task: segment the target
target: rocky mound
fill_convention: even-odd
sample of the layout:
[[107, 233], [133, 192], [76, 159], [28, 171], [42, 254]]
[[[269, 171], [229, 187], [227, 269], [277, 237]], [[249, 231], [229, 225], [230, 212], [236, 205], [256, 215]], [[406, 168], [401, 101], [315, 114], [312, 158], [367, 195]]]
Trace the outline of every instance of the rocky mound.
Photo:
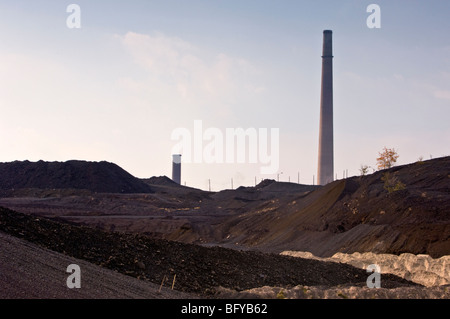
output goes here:
[[236, 193], [243, 192], [274, 193], [296, 193], [309, 192], [317, 189], [321, 187], [317, 185], [309, 185], [301, 184], [286, 182], [277, 182], [272, 179], [263, 179], [260, 183], [253, 187], [240, 186], [236, 189]]
[[77, 161], [73, 160], [65, 162], [50, 162], [40, 161], [36, 162], [24, 161], [17, 161], [6, 163], [0, 163], [0, 190], [35, 189], [74, 189], [87, 190], [100, 193], [153, 193], [152, 188], [144, 182], [133, 176], [115, 164], [104, 161], [100, 162]]
[[[339, 285], [366, 285], [367, 273], [350, 265], [248, 251], [240, 251], [216, 247], [207, 248], [195, 245], [152, 239], [145, 236], [103, 231], [92, 228], [72, 225], [39, 217], [22, 214], [6, 209], [0, 208], [0, 231], [21, 238], [49, 249], [105, 267], [122, 273], [158, 284], [170, 285], [175, 281], [175, 289], [205, 295], [215, 294], [218, 287], [239, 291], [268, 285], [273, 286], [293, 287], [298, 285], [325, 286], [329, 287]], [[393, 275], [387, 275], [383, 281], [385, 288], [391, 288], [416, 284]]]
[[238, 292], [221, 289], [218, 295], [223, 298], [252, 299], [256, 298], [271, 299], [390, 299], [394, 300], [399, 299], [450, 299], [450, 285], [425, 288], [421, 287], [402, 287], [390, 289], [384, 288], [371, 289], [366, 287], [351, 286], [337, 287], [306, 286], [300, 285], [292, 288], [278, 287], [273, 287], [267, 286]]
[[174, 201], [179, 201], [179, 200], [188, 202], [195, 198], [208, 196], [208, 192], [198, 189], [178, 184], [166, 176], [153, 176], [155, 177], [140, 179], [145, 183], [151, 187], [156, 193], [170, 194], [178, 196]]
[[309, 252], [304, 252], [286, 251], [281, 254], [295, 257], [308, 258], [318, 260], [346, 263], [365, 270], [370, 264], [377, 264], [380, 268], [382, 273], [390, 273], [428, 287], [450, 285], [450, 256], [444, 256], [435, 259], [427, 255], [416, 255], [405, 253], [398, 256], [390, 254], [358, 253], [358, 252], [351, 254], [337, 253], [328, 258], [323, 258], [315, 256]]
[[[368, 176], [350, 178], [336, 181], [307, 193], [299, 193], [296, 197], [291, 194], [281, 193], [269, 201], [252, 202], [253, 207], [246, 203], [246, 212], [237, 216], [233, 216], [219, 226], [230, 242], [237, 242], [241, 245], [256, 247], [275, 251], [292, 250], [309, 251], [318, 256], [328, 257], [338, 252], [369, 252], [399, 254], [404, 253], [427, 254], [435, 258], [450, 254], [450, 157], [436, 159], [397, 167], [388, 170], [380, 171]], [[383, 180], [387, 174], [404, 184], [404, 188], [389, 192]]]
[[155, 176], [147, 179], [143, 179], [141, 180], [150, 185], [169, 186], [174, 187], [181, 186], [168, 177], [166, 176]]

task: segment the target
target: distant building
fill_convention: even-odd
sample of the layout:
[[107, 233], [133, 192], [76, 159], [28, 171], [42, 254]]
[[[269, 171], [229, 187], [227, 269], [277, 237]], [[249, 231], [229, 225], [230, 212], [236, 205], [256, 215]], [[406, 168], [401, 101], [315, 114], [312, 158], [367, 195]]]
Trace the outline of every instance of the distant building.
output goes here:
[[181, 184], [181, 154], [176, 154], [172, 155], [172, 180], [178, 184]]

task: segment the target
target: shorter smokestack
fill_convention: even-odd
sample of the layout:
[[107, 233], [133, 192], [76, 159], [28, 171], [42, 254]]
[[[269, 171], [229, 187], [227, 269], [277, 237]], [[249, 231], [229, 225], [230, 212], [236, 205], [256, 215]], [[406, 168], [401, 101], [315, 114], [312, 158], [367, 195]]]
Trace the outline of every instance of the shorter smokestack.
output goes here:
[[178, 184], [181, 184], [181, 154], [176, 154], [172, 155], [173, 159], [172, 164], [172, 180]]

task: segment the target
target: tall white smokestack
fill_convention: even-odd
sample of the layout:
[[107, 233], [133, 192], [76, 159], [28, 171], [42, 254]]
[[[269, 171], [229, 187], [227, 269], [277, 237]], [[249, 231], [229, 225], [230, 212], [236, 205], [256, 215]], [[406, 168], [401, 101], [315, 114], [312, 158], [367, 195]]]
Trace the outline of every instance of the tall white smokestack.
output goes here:
[[332, 30], [325, 30], [323, 33], [323, 44], [322, 67], [321, 99], [320, 110], [320, 128], [319, 139], [318, 174], [318, 185], [324, 185], [333, 181], [334, 169], [333, 130], [333, 66], [332, 43]]

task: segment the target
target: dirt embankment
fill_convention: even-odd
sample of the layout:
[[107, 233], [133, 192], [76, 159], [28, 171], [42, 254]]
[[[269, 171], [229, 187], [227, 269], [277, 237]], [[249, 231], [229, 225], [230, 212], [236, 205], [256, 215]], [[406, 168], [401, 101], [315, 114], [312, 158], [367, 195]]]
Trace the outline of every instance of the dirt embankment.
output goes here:
[[[368, 252], [398, 254], [404, 253], [427, 254], [435, 258], [450, 254], [450, 157], [415, 163], [377, 172], [372, 175], [339, 180], [306, 194], [299, 194], [295, 197], [279, 196], [271, 202], [260, 202], [260, 206], [249, 209], [248, 212], [231, 217], [220, 226], [231, 242], [237, 242], [241, 245], [274, 251], [292, 250], [309, 251], [318, 256], [328, 257], [338, 252], [350, 253], [357, 252]], [[405, 185], [404, 189], [389, 193], [386, 189], [382, 178], [387, 173], [394, 176]]]

